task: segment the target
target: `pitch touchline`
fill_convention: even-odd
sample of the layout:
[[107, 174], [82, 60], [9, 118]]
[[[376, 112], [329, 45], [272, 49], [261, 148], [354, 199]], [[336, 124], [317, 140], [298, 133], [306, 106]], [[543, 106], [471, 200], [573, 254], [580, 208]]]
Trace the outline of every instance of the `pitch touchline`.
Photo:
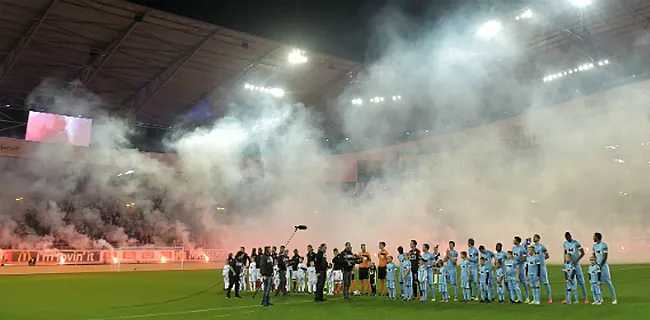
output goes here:
[[[161, 316], [177, 315], [210, 312], [214, 311], [237, 310], [253, 308], [261, 307], [257, 305], [238, 306], [232, 307], [223, 307], [202, 309], [182, 311], [172, 312], [155, 313], [134, 315], [103, 318], [86, 319], [89, 320], [119, 320], [134, 319], [147, 318]], [[617, 271], [625, 271], [629, 270], [647, 268], [647, 266], [635, 266], [637, 267], [620, 268], [614, 269]], [[283, 303], [277, 305], [287, 305], [304, 303], [309, 302], [313, 302], [313, 300], [306, 300], [302, 301]]]
[[[89, 320], [111, 320], [132, 319], [147, 318], [152, 317], [163, 316], [176, 315], [189, 314], [209, 312], [215, 311], [236, 310], [254, 308], [260, 308], [260, 305], [256, 304], [256, 305], [239, 306], [231, 307], [222, 307], [202, 309], [182, 311], [144, 314], [124, 316], [102, 318], [86, 319]], [[292, 302], [277, 304], [278, 305], [285, 305], [305, 303], [309, 302], [313, 302], [313, 300], [303, 300], [305, 301]]]

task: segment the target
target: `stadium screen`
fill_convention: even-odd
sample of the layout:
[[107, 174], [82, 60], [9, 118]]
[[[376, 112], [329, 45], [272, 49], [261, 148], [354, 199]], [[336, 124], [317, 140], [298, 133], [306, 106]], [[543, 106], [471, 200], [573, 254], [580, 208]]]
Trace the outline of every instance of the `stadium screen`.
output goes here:
[[67, 116], [54, 114], [29, 111], [25, 140], [31, 141], [57, 143], [79, 146], [88, 146], [90, 142], [90, 138], [92, 123], [91, 119]]

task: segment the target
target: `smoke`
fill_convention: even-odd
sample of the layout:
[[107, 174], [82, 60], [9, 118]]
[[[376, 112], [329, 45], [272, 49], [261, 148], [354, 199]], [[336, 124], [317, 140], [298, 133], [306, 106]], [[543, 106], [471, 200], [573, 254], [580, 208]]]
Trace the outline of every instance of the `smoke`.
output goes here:
[[[399, 8], [388, 7], [372, 21], [377, 28], [371, 40], [380, 57], [365, 68], [363, 82], [353, 83], [328, 107], [338, 111], [348, 143], [365, 149], [388, 144], [388, 135], [423, 135], [424, 143], [332, 157], [324, 146], [323, 120], [313, 107], [261, 95], [238, 97], [231, 102], [225, 117], [206, 127], [170, 132], [164, 145], [181, 158], [176, 169], [132, 148], [130, 141], [140, 134], [123, 120], [110, 114], [100, 99], [78, 87], [45, 82], [32, 95], [30, 102], [35, 109], [45, 104], [52, 113], [93, 115], [93, 144], [99, 146], [89, 164], [62, 162], [76, 157], [72, 147], [41, 147], [37, 152], [48, 161], [21, 161], [0, 158], [2, 185], [0, 189], [0, 246], [15, 248], [49, 248], [62, 245], [77, 248], [107, 248], [140, 245], [182, 245], [188, 248], [246, 248], [284, 244], [297, 224], [307, 224], [310, 229], [296, 233], [290, 248], [327, 242], [332, 249], [350, 241], [357, 247], [362, 241], [372, 249], [378, 241], [386, 241], [392, 253], [398, 245], [407, 246], [410, 239], [441, 244], [443, 251], [448, 240], [455, 240], [461, 249], [469, 236], [492, 249], [497, 241], [509, 248], [514, 234], [527, 238], [538, 232], [557, 263], [560, 259], [564, 231], [569, 231], [589, 249], [593, 232], [602, 232], [610, 248], [611, 261], [646, 261], [649, 230], [647, 176], [649, 156], [647, 112], [640, 107], [650, 101], [650, 95], [633, 84], [588, 99], [584, 106], [552, 106], [561, 93], [522, 76], [517, 66], [527, 63], [531, 54], [523, 41], [507, 33], [490, 41], [474, 38], [475, 19], [462, 10], [438, 25], [415, 26]], [[359, 184], [345, 188], [339, 181], [351, 175], [359, 177]], [[514, 105], [527, 106], [526, 112], [513, 118]], [[528, 141], [541, 145], [531, 148], [512, 148]], [[385, 97], [384, 103], [367, 103], [370, 97]], [[364, 105], [349, 105], [350, 99], [363, 98]], [[491, 121], [497, 113], [508, 120]], [[576, 61], [555, 61], [572, 67]]]

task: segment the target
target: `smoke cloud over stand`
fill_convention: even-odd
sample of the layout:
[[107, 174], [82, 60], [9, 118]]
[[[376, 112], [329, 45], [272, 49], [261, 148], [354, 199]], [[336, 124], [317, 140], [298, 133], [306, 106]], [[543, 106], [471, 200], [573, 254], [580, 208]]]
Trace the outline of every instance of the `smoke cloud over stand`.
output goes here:
[[[349, 143], [360, 147], [386, 145], [390, 136], [428, 128], [431, 139], [417, 146], [330, 157], [324, 145], [323, 120], [310, 106], [262, 95], [243, 99], [230, 105], [226, 116], [207, 127], [169, 133], [165, 145], [180, 156], [180, 169], [171, 167], [131, 148], [129, 141], [139, 134], [124, 121], [108, 114], [98, 97], [46, 81], [32, 95], [33, 109], [46, 103], [51, 113], [94, 115], [93, 142], [104, 150], [94, 162], [108, 165], [85, 165], [54, 160], [74, 158], [75, 148], [60, 146], [49, 162], [0, 159], [2, 183], [0, 217], [0, 243], [13, 248], [49, 248], [59, 238], [74, 248], [105, 248], [131, 245], [142, 237], [175, 239], [187, 247], [246, 248], [284, 244], [296, 224], [305, 224], [310, 228], [296, 234], [289, 248], [328, 242], [330, 249], [351, 241], [356, 249], [362, 241], [372, 249], [378, 241], [386, 241], [391, 254], [399, 244], [406, 247], [410, 239], [446, 246], [447, 240], [455, 240], [461, 249], [469, 236], [491, 249], [498, 240], [508, 249], [515, 234], [525, 238], [540, 233], [555, 262], [559, 262], [564, 231], [569, 231], [589, 249], [593, 232], [602, 232], [611, 249], [612, 261], [647, 261], [649, 226], [647, 179], [650, 159], [647, 111], [641, 107], [650, 101], [650, 95], [633, 84], [593, 98], [604, 105], [549, 108], [556, 93], [530, 79], [518, 79], [516, 66], [528, 58], [526, 44], [506, 32], [494, 40], [477, 39], [464, 11], [449, 17], [442, 26], [414, 28], [399, 8], [387, 7], [374, 21], [380, 58], [366, 67], [363, 83], [355, 83], [342, 93], [336, 105]], [[381, 171], [353, 195], [334, 182], [347, 175], [358, 159], [376, 161]], [[528, 112], [493, 124], [486, 118], [500, 113], [511, 114], [512, 105], [528, 105]], [[33, 239], [20, 239], [19, 226], [36, 222], [44, 235]], [[538, 147], [517, 149], [509, 146], [508, 136], [525, 137], [537, 143]], [[369, 97], [402, 96], [399, 102], [367, 104]], [[350, 100], [360, 97], [367, 103], [351, 106]]]

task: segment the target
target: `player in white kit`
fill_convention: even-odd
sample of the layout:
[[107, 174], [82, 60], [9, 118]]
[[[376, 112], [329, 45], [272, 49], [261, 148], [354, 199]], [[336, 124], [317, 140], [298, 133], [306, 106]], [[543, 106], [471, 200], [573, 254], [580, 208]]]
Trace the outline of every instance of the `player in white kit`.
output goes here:
[[258, 275], [259, 270], [257, 269], [256, 262], [252, 260], [249, 266], [249, 290], [251, 291], [255, 291], [257, 286], [257, 282], [259, 279], [259, 273]]
[[316, 273], [315, 262], [311, 260], [310, 265], [307, 269], [307, 281], [308, 283], [307, 292], [311, 294], [314, 294], [316, 290]]

